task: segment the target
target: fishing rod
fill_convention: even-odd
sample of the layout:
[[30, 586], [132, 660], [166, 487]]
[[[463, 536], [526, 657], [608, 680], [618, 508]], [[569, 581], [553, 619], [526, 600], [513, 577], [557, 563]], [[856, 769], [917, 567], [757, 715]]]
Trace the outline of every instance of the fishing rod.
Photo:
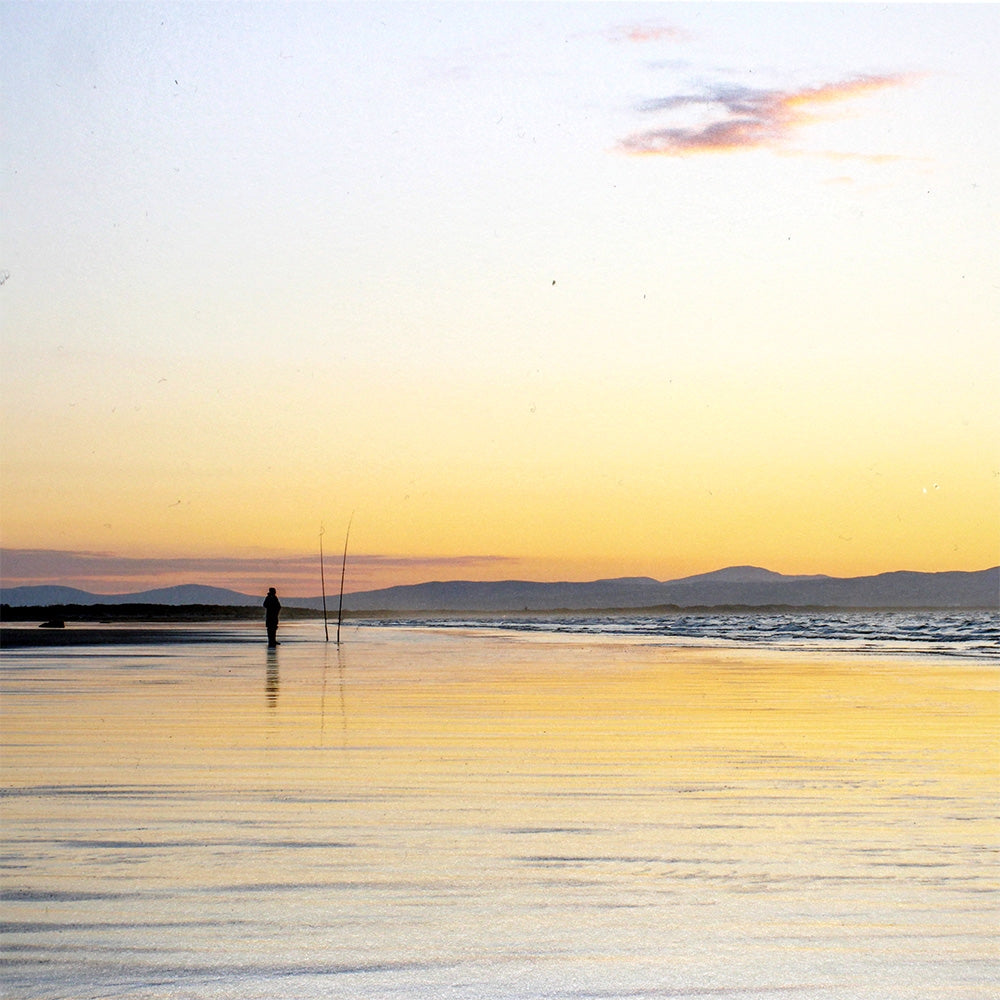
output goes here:
[[325, 641], [329, 643], [329, 633], [327, 617], [327, 610], [325, 588], [324, 561], [323, 556], [323, 544], [322, 540], [325, 529], [321, 524], [319, 536], [319, 545], [322, 595], [323, 617], [324, 623]]
[[353, 519], [353, 511], [346, 530], [343, 555], [341, 579], [336, 640], [336, 643], [339, 647], [343, 607], [344, 585], [346, 570], [346, 564], [348, 545], [350, 530]]

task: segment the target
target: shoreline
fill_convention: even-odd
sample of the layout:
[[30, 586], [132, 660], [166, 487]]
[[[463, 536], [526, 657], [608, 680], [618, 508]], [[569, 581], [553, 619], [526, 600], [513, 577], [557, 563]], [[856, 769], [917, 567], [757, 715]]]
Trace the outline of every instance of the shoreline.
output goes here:
[[[435, 631], [446, 633], [521, 635], [526, 638], [565, 638], [592, 643], [649, 643], [687, 648], [715, 648], [873, 657], [945, 657], [997, 663], [1000, 634], [1000, 618], [988, 611], [969, 617], [946, 612], [936, 622], [933, 615], [923, 622], [894, 621], [896, 613], [889, 613], [883, 623], [873, 622], [870, 611], [856, 622], [843, 621], [842, 616], [804, 615], [797, 624], [782, 618], [741, 612], [694, 613], [669, 628], [665, 622], [629, 622], [614, 615], [601, 615], [585, 621], [578, 615], [451, 616], [447, 615], [382, 616], [354, 615], [344, 621], [353, 631], [373, 629]], [[38, 620], [0, 623], [0, 652], [106, 647], [169, 647], [202, 645], [267, 648], [264, 624], [256, 615], [251, 619], [203, 619], [199, 618], [98, 620], [83, 621], [66, 617], [62, 626], [40, 627]], [[292, 646], [325, 645], [321, 619], [283, 621], [278, 644]]]

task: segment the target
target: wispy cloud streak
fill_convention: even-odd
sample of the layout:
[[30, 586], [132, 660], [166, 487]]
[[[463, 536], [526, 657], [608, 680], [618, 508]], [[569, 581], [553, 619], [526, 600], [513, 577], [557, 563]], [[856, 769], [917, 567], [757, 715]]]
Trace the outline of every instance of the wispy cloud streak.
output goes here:
[[610, 30], [609, 35], [610, 39], [617, 42], [644, 43], [666, 40], [677, 41], [685, 40], [688, 36], [687, 32], [678, 27], [661, 23], [653, 22], [620, 25]]
[[[64, 550], [4, 548], [0, 552], [0, 568], [3, 586], [59, 584], [97, 590], [103, 593], [120, 593], [181, 583], [199, 583], [253, 592], [263, 584], [303, 588], [310, 594], [319, 587], [318, 555], [259, 555], [236, 557], [193, 557], [169, 558], [121, 556], [113, 553]], [[458, 574], [478, 575], [519, 561], [514, 558], [494, 556], [416, 557], [358, 553], [348, 555], [352, 590], [410, 582], [442, 576], [453, 578]], [[340, 558], [334, 552], [330, 556], [331, 564]]]
[[829, 118], [828, 106], [911, 82], [913, 76], [904, 74], [858, 76], [837, 82], [792, 90], [760, 89], [737, 85], [717, 85], [695, 93], [677, 94], [642, 102], [636, 109], [643, 114], [698, 114], [699, 120], [693, 124], [670, 124], [637, 132], [620, 141], [620, 148], [627, 153], [637, 155], [681, 156], [706, 153], [724, 153], [782, 146], [797, 128]]

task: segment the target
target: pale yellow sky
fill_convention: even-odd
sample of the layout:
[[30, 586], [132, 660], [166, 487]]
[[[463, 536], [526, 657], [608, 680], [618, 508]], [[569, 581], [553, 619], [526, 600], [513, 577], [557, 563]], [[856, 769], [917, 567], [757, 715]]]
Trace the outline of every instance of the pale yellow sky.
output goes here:
[[1, 506], [3, 546], [44, 555], [3, 560], [4, 583], [67, 582], [110, 592], [178, 582], [222, 583], [249, 591], [275, 579], [306, 593], [321, 524], [336, 552], [352, 512], [353, 589], [445, 578], [652, 576], [663, 580], [734, 564], [846, 576], [894, 570], [980, 569], [1000, 562], [1000, 268], [996, 263], [997, 17], [988, 7], [941, 5], [548, 5], [62, 6], [43, 4], [3, 6], [4, 183]]

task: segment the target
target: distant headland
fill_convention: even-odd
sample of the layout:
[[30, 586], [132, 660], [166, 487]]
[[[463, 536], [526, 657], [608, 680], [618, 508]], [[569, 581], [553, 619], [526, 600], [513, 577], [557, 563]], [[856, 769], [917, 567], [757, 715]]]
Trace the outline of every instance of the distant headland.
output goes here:
[[[344, 594], [344, 610], [349, 613], [528, 612], [734, 607], [762, 608], [769, 607], [845, 609], [1000, 609], [1000, 566], [973, 572], [955, 571], [932, 573], [901, 571], [861, 577], [791, 576], [756, 567], [738, 566], [670, 581], [660, 581], [645, 577], [628, 577], [587, 582], [461, 581], [432, 582]], [[18, 617], [14, 608], [37, 608], [118, 606], [176, 608], [233, 609], [233, 617], [244, 617], [237, 609], [259, 609], [262, 597], [226, 589], [192, 584], [133, 593], [96, 594], [70, 587], [42, 585], [0, 588], [0, 601], [7, 619]], [[281, 594], [282, 604], [289, 611], [320, 611], [322, 597], [295, 597]]]

